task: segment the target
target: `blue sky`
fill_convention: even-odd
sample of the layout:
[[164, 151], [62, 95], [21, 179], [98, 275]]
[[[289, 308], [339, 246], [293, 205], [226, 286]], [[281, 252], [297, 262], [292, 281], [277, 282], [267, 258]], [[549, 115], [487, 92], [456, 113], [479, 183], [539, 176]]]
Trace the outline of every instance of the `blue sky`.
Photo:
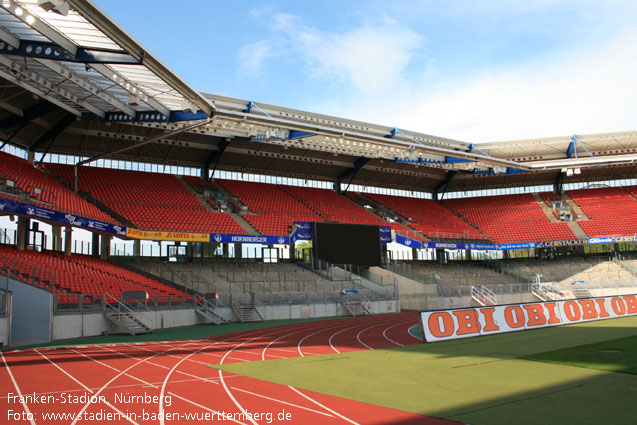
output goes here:
[[637, 130], [637, 27], [637, 3], [628, 1], [544, 0], [512, 1], [424, 1], [253, 1], [231, 2], [195, 0], [183, 3], [153, 0], [96, 0], [97, 4], [168, 66], [201, 91], [370, 122], [472, 142], [506, 140], [615, 131]]

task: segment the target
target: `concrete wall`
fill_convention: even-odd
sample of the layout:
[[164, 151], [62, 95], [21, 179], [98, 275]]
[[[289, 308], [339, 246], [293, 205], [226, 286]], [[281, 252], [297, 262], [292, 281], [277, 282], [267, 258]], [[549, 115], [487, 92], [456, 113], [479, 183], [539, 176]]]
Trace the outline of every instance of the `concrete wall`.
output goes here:
[[[54, 316], [53, 325], [53, 339], [57, 340], [101, 335], [105, 333], [122, 333], [121, 329], [107, 320], [102, 313], [89, 313], [85, 314], [63, 314]], [[260, 307], [267, 320], [298, 319], [300, 318], [344, 316], [349, 315], [340, 303], [322, 303], [320, 304], [309, 304], [269, 305]], [[205, 319], [192, 309], [183, 309], [152, 312], [134, 313], [138, 319], [155, 329], [189, 326], [206, 323]], [[394, 313], [400, 311], [400, 305], [398, 301], [375, 301], [368, 304], [374, 314]], [[225, 314], [233, 316], [228, 308]]]
[[385, 282], [386, 284], [397, 285], [401, 310], [415, 310], [419, 311], [432, 310], [440, 308], [437, 294], [437, 288], [435, 284], [425, 284], [418, 282], [384, 269], [373, 267], [369, 271], [370, 277], [374, 280]]
[[10, 341], [10, 320], [8, 316], [4, 317], [0, 317], [0, 346], [8, 346]]
[[[323, 317], [346, 316], [349, 314], [340, 302], [338, 303], [300, 304], [278, 305], [270, 305], [262, 306], [261, 309], [265, 316], [265, 320], [275, 320], [294, 319], [316, 317]], [[393, 300], [388, 301], [373, 301], [369, 303], [368, 308], [375, 314], [395, 313], [400, 311], [400, 302]]]
[[[454, 308], [475, 307], [480, 305], [469, 296], [465, 296], [461, 297], [440, 297], [438, 300], [438, 309], [448, 309]], [[497, 304], [500, 305], [515, 304], [531, 302], [537, 302], [541, 301], [530, 293], [517, 293], [515, 294], [496, 294]]]
[[[101, 335], [105, 333], [122, 333], [122, 329], [106, 319], [104, 315], [100, 312], [83, 314], [63, 314], [54, 316], [53, 325], [53, 339], [55, 340], [84, 337]], [[206, 323], [202, 316], [198, 315], [194, 309], [182, 309], [180, 310], [171, 310], [147, 312], [135, 312], [135, 317], [147, 325], [154, 329], [158, 329], [189, 326]]]
[[13, 279], [9, 279], [8, 288], [12, 295], [11, 338], [12, 342], [25, 343], [45, 342], [51, 340], [52, 299], [52, 294], [45, 290]]

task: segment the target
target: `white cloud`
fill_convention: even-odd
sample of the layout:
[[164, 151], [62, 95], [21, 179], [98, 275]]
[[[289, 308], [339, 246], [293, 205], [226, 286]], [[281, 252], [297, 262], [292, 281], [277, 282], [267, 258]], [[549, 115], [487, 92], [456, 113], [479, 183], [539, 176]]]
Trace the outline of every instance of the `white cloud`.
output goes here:
[[341, 34], [323, 32], [307, 27], [292, 35], [292, 40], [303, 55], [308, 66], [308, 70], [314, 78], [333, 80], [352, 84], [356, 89], [364, 91], [377, 91], [395, 84], [422, 43], [422, 36], [390, 19], [386, 19], [381, 22], [372, 24], [365, 24]]
[[[308, 77], [306, 81], [308, 88], [302, 109], [472, 142], [480, 142], [629, 130], [637, 129], [637, 85], [634, 81], [637, 70], [637, 32], [632, 25], [622, 32], [620, 22], [631, 21], [626, 15], [636, 16], [634, 8], [626, 6], [625, 12], [614, 15], [606, 10], [607, 24], [615, 19], [617, 26], [603, 26], [613, 30], [593, 40], [579, 39], [579, 43], [565, 43], [562, 50], [531, 50], [526, 62], [513, 65], [496, 63], [476, 71], [448, 77], [436, 67], [437, 57], [427, 54], [425, 38], [404, 23], [388, 18], [376, 18], [349, 25], [343, 32], [327, 31], [306, 24], [294, 15], [271, 13], [268, 23], [272, 32], [270, 38], [242, 47], [243, 70], [259, 70], [267, 60], [277, 56], [293, 58]], [[556, 0], [536, 0], [528, 8], [541, 10], [563, 4]], [[529, 22], [525, 31], [531, 33], [546, 31]], [[322, 93], [327, 86], [341, 95], [326, 98]], [[500, 5], [501, 0], [492, 0], [493, 6]]]
[[276, 54], [271, 43], [266, 40], [262, 40], [257, 42], [244, 45], [239, 49], [239, 73], [246, 75], [257, 76], [261, 73], [263, 65], [266, 60], [276, 56]]
[[270, 20], [272, 33], [276, 34], [265, 40], [243, 46], [239, 52], [242, 70], [253, 69], [260, 69], [264, 61], [277, 55], [290, 54], [302, 59], [303, 65], [302, 70], [314, 80], [330, 83], [353, 85], [354, 89], [375, 91], [394, 84], [398, 80], [418, 49], [422, 44], [422, 36], [405, 26], [389, 18], [378, 19], [355, 26], [342, 33], [324, 31], [305, 24], [294, 15], [280, 13], [274, 15]]
[[394, 89], [394, 97], [388, 98], [381, 93], [369, 93], [362, 103], [354, 99], [336, 104], [314, 105], [322, 111], [337, 115], [470, 142], [481, 142], [628, 130], [637, 129], [637, 87], [634, 77], [637, 73], [637, 52], [633, 47], [637, 39], [634, 34], [624, 34], [604, 46], [588, 51], [562, 52], [513, 67], [493, 68], [472, 76], [438, 80], [428, 84], [410, 84]]

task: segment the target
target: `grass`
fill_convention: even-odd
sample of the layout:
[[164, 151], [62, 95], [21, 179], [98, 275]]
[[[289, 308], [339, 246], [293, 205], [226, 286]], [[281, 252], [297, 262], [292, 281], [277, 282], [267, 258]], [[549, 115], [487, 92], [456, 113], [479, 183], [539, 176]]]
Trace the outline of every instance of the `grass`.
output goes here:
[[[575, 423], [579, 425], [604, 423], [635, 424], [633, 403], [637, 377], [628, 373], [635, 365], [634, 348], [637, 337], [637, 317], [625, 318], [476, 338], [384, 350], [367, 351], [312, 357], [229, 364], [221, 366], [224, 370], [257, 378], [341, 397], [474, 425], [523, 424], [561, 425]], [[621, 365], [612, 365], [621, 356]]]
[[632, 374], [637, 376], [637, 336], [632, 336], [608, 341], [541, 353], [525, 357], [525, 359], [549, 363], [613, 372]]

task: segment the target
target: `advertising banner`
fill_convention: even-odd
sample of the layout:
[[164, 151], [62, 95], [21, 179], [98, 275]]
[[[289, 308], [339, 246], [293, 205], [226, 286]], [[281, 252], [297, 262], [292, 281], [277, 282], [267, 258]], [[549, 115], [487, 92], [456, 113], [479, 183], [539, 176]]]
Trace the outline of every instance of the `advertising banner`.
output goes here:
[[628, 316], [637, 315], [637, 295], [626, 295], [620, 296], [520, 304], [421, 312], [421, 324], [426, 342], [432, 342], [480, 336], [577, 323]]
[[126, 233], [128, 237], [136, 239], [160, 241], [178, 241], [201, 242], [210, 242], [210, 234], [206, 233], [196, 233], [176, 232], [154, 231], [147, 231], [128, 228]]
[[391, 241], [391, 227], [387, 226], [379, 226], [380, 235], [380, 239], [382, 243], [390, 243]]
[[411, 248], [419, 248], [423, 247], [423, 244], [419, 241], [397, 234], [395, 236], [396, 239], [395, 242]]
[[104, 232], [122, 236], [126, 236], [126, 227], [112, 224], [96, 220], [86, 218], [69, 213], [60, 212], [51, 209], [2, 198], [0, 198], [0, 211], [22, 215], [35, 219], [77, 227]]
[[239, 243], [262, 244], [290, 244], [290, 238], [286, 236], [270, 236], [240, 235], [218, 234], [209, 234], [209, 242], [226, 243]]

